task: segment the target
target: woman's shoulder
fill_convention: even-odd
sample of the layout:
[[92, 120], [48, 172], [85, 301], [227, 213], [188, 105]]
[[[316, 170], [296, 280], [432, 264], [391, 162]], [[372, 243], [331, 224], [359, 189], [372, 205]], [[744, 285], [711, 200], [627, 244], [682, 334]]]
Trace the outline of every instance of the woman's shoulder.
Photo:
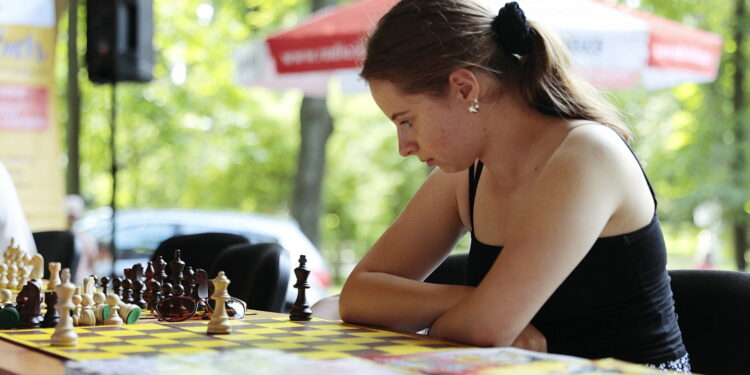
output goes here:
[[620, 137], [614, 130], [603, 124], [589, 121], [585, 122], [573, 122], [570, 129], [563, 139], [558, 148], [556, 154], [562, 154], [571, 153], [581, 157], [586, 157], [591, 158], [593, 162], [598, 159], [600, 161], [614, 161], [618, 160], [623, 161], [628, 156], [632, 158], [632, 154], [625, 140]]

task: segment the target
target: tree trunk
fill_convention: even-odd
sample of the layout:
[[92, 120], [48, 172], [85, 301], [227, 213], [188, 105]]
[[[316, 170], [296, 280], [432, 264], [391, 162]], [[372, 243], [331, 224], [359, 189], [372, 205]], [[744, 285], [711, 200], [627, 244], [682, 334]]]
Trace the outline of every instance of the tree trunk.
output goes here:
[[333, 122], [326, 105], [326, 100], [322, 98], [311, 98], [305, 97], [302, 102], [300, 114], [301, 122], [301, 143], [298, 161], [298, 169], [296, 177], [293, 209], [292, 214], [299, 223], [302, 230], [315, 245], [319, 245], [320, 238], [319, 231], [319, 223], [322, 207], [322, 189], [324, 176], [326, 143], [333, 130]]
[[68, 51], [67, 55], [68, 59], [67, 104], [68, 113], [66, 137], [67, 147], [67, 157], [68, 161], [66, 175], [66, 189], [68, 194], [80, 194], [80, 154], [79, 149], [80, 127], [80, 94], [78, 76], [79, 69], [78, 60], [77, 42], [78, 0], [69, 0], [68, 5]]
[[[736, 0], [735, 16], [734, 37], [736, 44], [736, 51], [733, 55], [734, 59], [735, 73], [733, 78], [734, 88], [733, 96], [735, 153], [732, 165], [733, 176], [735, 176], [735, 188], [742, 192], [747, 186], [747, 181], [744, 177], [746, 173], [745, 146], [745, 126], [744, 121], [746, 109], [746, 104], [744, 92], [745, 82], [745, 66], [746, 62], [744, 40], [744, 32], [746, 21], [746, 0]], [[735, 260], [738, 270], [744, 271], [746, 267], [745, 255], [748, 245], [748, 216], [740, 203], [737, 208], [732, 210], [732, 224], [734, 239]]]
[[[333, 130], [333, 121], [327, 109], [325, 98], [304, 97], [302, 103], [300, 112], [301, 142], [298, 160], [298, 169], [296, 177], [292, 210], [292, 215], [298, 222], [302, 231], [316, 246], [320, 246], [320, 236], [319, 223], [323, 205], [322, 200], [322, 191], [324, 175], [326, 145], [329, 137]], [[312, 0], [312, 10], [316, 11], [324, 7], [337, 4], [335, 0]]]

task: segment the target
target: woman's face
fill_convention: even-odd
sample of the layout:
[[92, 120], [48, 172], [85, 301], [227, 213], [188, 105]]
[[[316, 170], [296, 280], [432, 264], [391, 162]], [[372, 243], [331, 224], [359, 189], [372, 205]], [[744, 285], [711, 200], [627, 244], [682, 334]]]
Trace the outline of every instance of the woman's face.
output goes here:
[[385, 115], [393, 121], [397, 128], [399, 152], [404, 157], [413, 155], [430, 166], [437, 166], [447, 172], [457, 172], [465, 169], [475, 161], [479, 145], [470, 143], [472, 132], [477, 132], [467, 125], [468, 105], [464, 106], [460, 100], [452, 98], [450, 94], [439, 98], [421, 94], [407, 95], [398, 90], [390, 81], [378, 80], [371, 80], [369, 84], [373, 98]]

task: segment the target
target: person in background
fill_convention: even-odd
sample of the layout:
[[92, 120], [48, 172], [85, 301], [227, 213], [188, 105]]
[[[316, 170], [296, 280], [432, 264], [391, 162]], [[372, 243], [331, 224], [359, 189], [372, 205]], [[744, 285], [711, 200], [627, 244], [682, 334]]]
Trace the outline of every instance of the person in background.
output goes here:
[[75, 237], [77, 251], [79, 251], [80, 255], [77, 269], [75, 273], [77, 281], [82, 282], [83, 278], [93, 274], [96, 275], [97, 268], [97, 264], [100, 260], [100, 254], [95, 238], [88, 233], [78, 230], [75, 224], [85, 214], [85, 203], [83, 197], [73, 194], [65, 195], [65, 208], [67, 219], [67, 229], [73, 233]]
[[[361, 75], [368, 83], [375, 102], [396, 127], [400, 155], [416, 157], [436, 168], [404, 209], [351, 273], [340, 294], [339, 311], [343, 321], [413, 331], [429, 328], [429, 335], [478, 346], [513, 346], [590, 358], [612, 357], [659, 368], [688, 372], [690, 365], [677, 322], [666, 264], [666, 250], [656, 210], [656, 199], [647, 178], [627, 143], [632, 135], [600, 93], [578, 78], [569, 64], [568, 53], [561, 41], [536, 23], [527, 21], [518, 3], [507, 3], [496, 16], [471, 0], [400, 0], [379, 22], [368, 42]], [[472, 233], [465, 285], [437, 285], [423, 282], [466, 232]]]
[[4, 253], [13, 238], [15, 246], [30, 255], [36, 254], [37, 250], [32, 233], [21, 205], [13, 180], [4, 165], [0, 161], [0, 254]]

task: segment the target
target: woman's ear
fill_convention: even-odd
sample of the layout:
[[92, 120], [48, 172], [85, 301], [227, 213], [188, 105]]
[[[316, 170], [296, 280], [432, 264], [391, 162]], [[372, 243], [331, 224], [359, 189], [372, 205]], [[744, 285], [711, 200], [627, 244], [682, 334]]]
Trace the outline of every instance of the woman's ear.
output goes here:
[[476, 75], [471, 70], [464, 68], [460, 68], [453, 71], [449, 76], [449, 84], [451, 88], [451, 92], [455, 92], [464, 100], [472, 100], [479, 96], [479, 82]]

